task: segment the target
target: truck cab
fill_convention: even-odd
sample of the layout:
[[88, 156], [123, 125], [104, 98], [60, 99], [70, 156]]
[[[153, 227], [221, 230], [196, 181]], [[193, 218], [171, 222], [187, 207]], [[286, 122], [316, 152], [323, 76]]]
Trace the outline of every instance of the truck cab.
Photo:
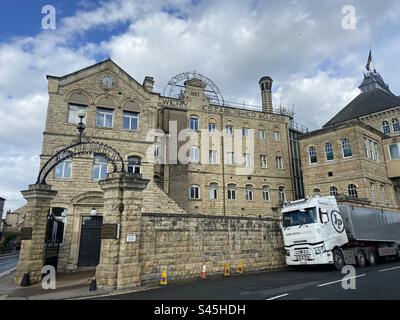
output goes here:
[[[340, 267], [344, 265], [344, 257], [341, 251], [337, 252], [334, 250], [349, 242], [345, 229], [345, 226], [334, 196], [322, 197], [317, 196], [303, 200], [293, 201], [285, 204], [282, 210], [282, 214], [281, 227], [283, 236], [285, 253], [286, 264], [295, 266], [302, 265], [336, 264]], [[343, 261], [334, 261], [340, 259]]]

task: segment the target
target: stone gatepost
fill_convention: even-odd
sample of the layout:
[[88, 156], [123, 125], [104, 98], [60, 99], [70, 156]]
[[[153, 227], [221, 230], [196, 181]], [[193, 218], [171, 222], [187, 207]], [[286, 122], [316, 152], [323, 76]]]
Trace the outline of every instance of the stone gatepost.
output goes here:
[[36, 184], [34, 185], [30, 185], [28, 190], [21, 192], [24, 197], [27, 201], [26, 208], [26, 215], [23, 226], [24, 235], [23, 236], [30, 240], [22, 240], [20, 256], [16, 271], [15, 282], [19, 285], [25, 273], [29, 273], [31, 283], [33, 284], [41, 281], [44, 258], [45, 242], [47, 222], [47, 218], [49, 214], [51, 200], [57, 195], [57, 191], [52, 191], [49, 185]]
[[104, 193], [103, 227], [107, 226], [111, 227], [119, 225], [119, 239], [104, 239], [104, 234], [101, 244], [100, 262], [96, 269], [96, 280], [99, 288], [106, 290], [131, 288], [141, 285], [141, 267], [139, 259], [139, 250], [141, 223], [141, 215], [143, 199], [143, 191], [147, 186], [149, 180], [142, 179], [142, 175], [137, 175], [126, 173], [115, 173], [108, 175], [107, 179], [99, 183]]

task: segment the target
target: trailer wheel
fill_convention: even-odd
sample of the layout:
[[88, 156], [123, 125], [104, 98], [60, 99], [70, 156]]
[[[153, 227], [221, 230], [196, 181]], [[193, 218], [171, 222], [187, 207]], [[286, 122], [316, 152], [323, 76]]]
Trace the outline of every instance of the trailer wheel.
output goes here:
[[366, 258], [364, 252], [362, 250], [358, 250], [356, 256], [356, 260], [357, 266], [361, 268], [365, 267], [366, 263]]
[[341, 250], [338, 249], [334, 249], [332, 253], [333, 256], [334, 266], [336, 270], [341, 271], [345, 264], [344, 258]]
[[368, 263], [371, 267], [372, 266], [376, 265], [376, 257], [375, 253], [371, 250], [369, 250], [367, 256]]

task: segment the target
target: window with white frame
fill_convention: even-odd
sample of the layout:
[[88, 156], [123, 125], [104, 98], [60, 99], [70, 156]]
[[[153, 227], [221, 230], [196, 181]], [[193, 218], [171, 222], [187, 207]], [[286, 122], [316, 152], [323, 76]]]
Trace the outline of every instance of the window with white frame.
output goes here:
[[400, 158], [400, 143], [395, 143], [397, 144], [391, 144], [389, 145], [389, 149], [390, 159], [393, 160], [399, 160]]
[[282, 203], [286, 202], [286, 192], [285, 187], [279, 187], [278, 191], [279, 193], [279, 201]]
[[198, 163], [200, 158], [200, 154], [199, 147], [195, 146], [191, 146], [189, 149], [189, 161], [192, 163]]
[[189, 199], [192, 200], [199, 200], [200, 198], [200, 187], [196, 185], [193, 185], [189, 187]]
[[208, 129], [209, 133], [215, 133], [216, 131], [216, 124], [214, 123], [209, 123], [208, 125]]
[[217, 151], [213, 150], [209, 150], [209, 164], [218, 164], [218, 155]]
[[216, 183], [211, 183], [210, 186], [209, 194], [210, 200], [217, 200], [218, 198], [218, 184]]
[[246, 127], [243, 127], [242, 129], [242, 133], [243, 137], [249, 137], [250, 135], [250, 129]]
[[130, 156], [132, 157], [128, 157], [128, 172], [131, 173], [137, 174], [141, 174], [141, 170], [142, 160], [140, 157], [134, 156]]
[[83, 123], [86, 124], [86, 120], [87, 106], [75, 104], [69, 104], [68, 109], [68, 123], [74, 124], [78, 124], [80, 122], [79, 113], [82, 112], [86, 115], [85, 116], [83, 119]]
[[382, 122], [382, 130], [384, 134], [390, 134], [391, 131], [390, 128], [389, 122], [385, 120], [385, 121]]
[[310, 147], [308, 151], [309, 155], [309, 162], [312, 164], [317, 163], [317, 157], [316, 148], [312, 146], [313, 147]]
[[92, 179], [95, 181], [103, 180], [107, 177], [108, 169], [108, 161], [104, 156], [94, 154], [94, 159], [92, 171]]
[[226, 135], [230, 137], [233, 136], [234, 132], [234, 127], [231, 125], [227, 125], [226, 128]]
[[251, 185], [246, 185], [246, 200], [249, 201], [253, 201], [254, 192], [253, 191], [253, 186]]
[[392, 121], [393, 132], [397, 133], [400, 132], [400, 124], [398, 118], [394, 118]]
[[236, 185], [234, 184], [228, 184], [227, 194], [228, 196], [228, 200], [236, 200]]
[[130, 112], [124, 111], [123, 114], [123, 128], [126, 130], [137, 131], [139, 127], [139, 113], [135, 112]]
[[234, 165], [234, 152], [227, 152], [226, 157], [226, 164], [229, 165]]
[[265, 140], [266, 138], [266, 133], [265, 129], [259, 129], [258, 132], [258, 136], [260, 140]]
[[276, 158], [276, 165], [278, 169], [284, 169], [284, 164], [283, 157], [279, 156], [278, 156]]
[[245, 167], [252, 167], [252, 155], [249, 153], [245, 153], [244, 155], [245, 163]]
[[356, 198], [358, 197], [358, 193], [357, 188], [354, 184], [350, 184], [349, 186], [348, 184], [348, 194], [350, 197], [354, 197]]
[[338, 191], [337, 187], [333, 186], [331, 187], [330, 188], [330, 195], [332, 196], [336, 196], [338, 195]]
[[68, 159], [58, 164], [55, 168], [55, 178], [60, 179], [67, 179], [71, 178], [72, 174], [72, 159]]
[[281, 142], [281, 132], [279, 130], [275, 130], [273, 134], [274, 140], [275, 141], [279, 142], [280, 140]]
[[267, 168], [268, 166], [268, 162], [267, 155], [262, 155], [260, 156], [261, 168]]
[[375, 161], [379, 160], [378, 149], [378, 143], [368, 138], [364, 138], [365, 152], [367, 158]]
[[326, 143], [324, 147], [325, 149], [326, 162], [327, 161], [332, 161], [334, 160], [334, 156], [333, 147], [331, 143]]
[[97, 108], [96, 115], [96, 126], [99, 127], [112, 128], [113, 126], [113, 111], [112, 109], [102, 108]]
[[189, 129], [192, 131], [199, 131], [199, 118], [196, 116], [190, 116], [189, 123]]
[[270, 202], [270, 190], [268, 186], [264, 186], [262, 191], [263, 197], [264, 202]]
[[346, 138], [341, 141], [343, 157], [345, 158], [349, 158], [352, 157], [352, 151], [349, 140]]

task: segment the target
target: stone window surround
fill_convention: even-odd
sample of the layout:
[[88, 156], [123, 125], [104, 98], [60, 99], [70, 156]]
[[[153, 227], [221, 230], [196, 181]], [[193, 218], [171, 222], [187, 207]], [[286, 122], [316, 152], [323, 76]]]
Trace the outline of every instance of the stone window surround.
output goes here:
[[308, 152], [309, 164], [313, 165], [318, 163], [318, 160], [316, 148], [315, 146], [311, 146], [308, 148]]
[[[324, 145], [325, 157], [326, 162], [333, 162], [335, 158], [334, 155], [334, 151], [332, 143], [328, 142], [327, 141]], [[328, 154], [332, 154], [332, 159], [329, 160], [328, 158]]]
[[[201, 199], [201, 189], [199, 185], [190, 185], [189, 188], [189, 200], [192, 201], [200, 201]], [[192, 191], [196, 192], [194, 197], [192, 197]], [[197, 192], [197, 196], [196, 198], [196, 194]], [[196, 190], [197, 188], [197, 191], [193, 191]]]
[[[352, 158], [353, 154], [350, 142], [348, 138], [344, 138], [342, 139], [341, 140], [341, 146], [343, 159], [348, 159]], [[348, 156], [345, 156], [345, 150], [347, 150], [352, 154]]]
[[[72, 178], [73, 174], [73, 159], [71, 158], [69, 158], [58, 164], [54, 169], [54, 179], [61, 180], [68, 180]], [[65, 176], [65, 166], [67, 162], [70, 166], [70, 172], [69, 176]], [[61, 176], [57, 176], [56, 173], [57, 167], [61, 166], [62, 164], [62, 174]]]

